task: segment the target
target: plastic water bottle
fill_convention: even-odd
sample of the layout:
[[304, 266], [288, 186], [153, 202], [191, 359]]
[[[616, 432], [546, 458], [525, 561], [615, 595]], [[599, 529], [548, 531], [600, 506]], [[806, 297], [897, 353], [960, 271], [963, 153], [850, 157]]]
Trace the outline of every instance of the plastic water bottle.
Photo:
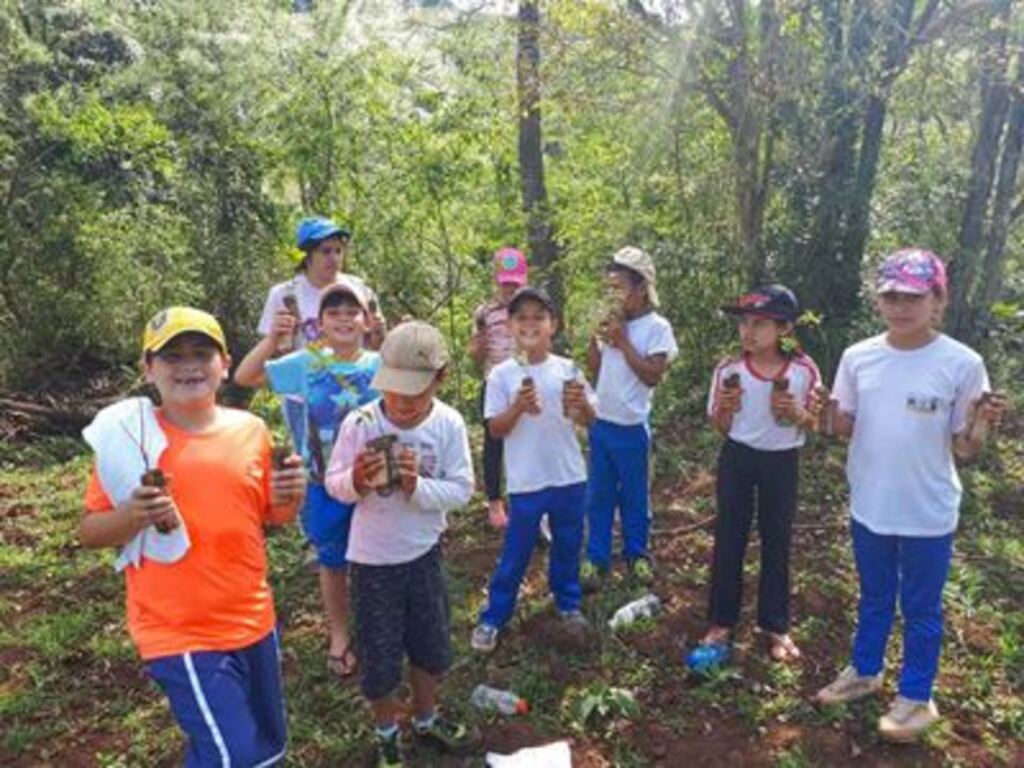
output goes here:
[[619, 608], [608, 622], [609, 626], [613, 629], [631, 624], [638, 619], [644, 617], [650, 617], [660, 606], [660, 600], [654, 593], [650, 593]]
[[528, 702], [512, 692], [491, 687], [480, 683], [473, 691], [471, 697], [471, 702], [476, 708], [486, 711], [496, 711], [504, 715], [521, 715], [527, 713], [529, 709]]

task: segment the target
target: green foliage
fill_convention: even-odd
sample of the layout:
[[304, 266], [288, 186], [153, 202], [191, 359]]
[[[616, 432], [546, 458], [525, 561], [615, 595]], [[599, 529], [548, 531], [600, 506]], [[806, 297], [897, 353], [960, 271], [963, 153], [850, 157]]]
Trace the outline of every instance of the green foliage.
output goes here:
[[628, 690], [603, 683], [598, 683], [571, 695], [568, 700], [573, 716], [573, 723], [581, 731], [611, 727], [611, 721], [619, 719], [635, 720], [640, 714], [640, 708], [633, 694]]
[[[518, 170], [514, 18], [486, 12], [462, 15], [444, 6], [405, 11], [387, 4], [315, 3], [310, 13], [294, 13], [291, 4], [185, 0], [160, 3], [3, 1], [0, 17], [0, 196], [7, 203], [0, 235], [0, 385], [34, 386], [134, 362], [139, 326], [160, 305], [190, 302], [214, 311], [224, 323], [236, 358], [251, 345], [266, 289], [291, 271], [293, 222], [313, 211], [338, 217], [356, 232], [348, 268], [369, 278], [392, 321], [410, 313], [442, 326], [457, 360], [446, 395], [468, 406], [477, 391], [464, 351], [473, 308], [491, 290], [489, 254], [500, 245], [525, 243]], [[737, 159], [731, 128], [708, 94], [736, 73], [728, 40], [704, 33], [697, 21], [638, 13], [636, 4], [557, 1], [543, 4], [541, 36], [545, 169], [566, 292], [566, 338], [577, 359], [584, 355], [604, 262], [623, 243], [637, 243], [657, 256], [662, 309], [676, 329], [682, 352], [657, 404], [656, 424], [699, 410], [708, 370], [734, 342], [732, 329], [716, 313], [721, 300], [746, 288], [747, 255], [741, 252], [735, 220]], [[869, 306], [851, 314], [818, 290], [836, 266], [821, 255], [816, 227], [832, 145], [822, 142], [837, 118], [826, 83], [840, 64], [850, 98], [879, 77], [882, 25], [869, 29], [874, 52], [861, 63], [832, 60], [821, 6], [780, 8], [781, 54], [772, 91], [756, 94], [774, 138], [761, 244], [768, 274], [792, 282], [817, 320], [800, 333], [801, 342], [830, 372], [848, 338], [876, 330]], [[865, 262], [895, 246], [916, 241], [953, 255], [971, 147], [977, 74], [969, 55], [980, 43], [988, 20], [982, 13], [953, 34], [918, 47], [891, 89]], [[1008, 268], [1005, 295], [992, 312], [997, 326], [1009, 324], [1024, 286]], [[750, 10], [750, 55], [763, 54]], [[1021, 236], [1011, 232], [1011, 255]]]

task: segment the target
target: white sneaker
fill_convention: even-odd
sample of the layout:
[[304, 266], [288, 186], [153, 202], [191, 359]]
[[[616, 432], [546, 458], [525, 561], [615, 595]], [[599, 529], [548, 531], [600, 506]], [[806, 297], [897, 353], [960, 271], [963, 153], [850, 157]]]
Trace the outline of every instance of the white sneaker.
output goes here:
[[914, 741], [941, 718], [933, 700], [923, 701], [909, 699], [902, 696], [898, 696], [887, 713], [881, 717], [878, 724], [880, 735], [887, 740], [902, 742]]
[[495, 649], [499, 629], [488, 624], [482, 623], [474, 628], [471, 637], [471, 648], [476, 651], [482, 653], [490, 653]]
[[837, 704], [856, 700], [879, 691], [882, 686], [882, 674], [867, 676], [859, 675], [857, 671], [853, 666], [849, 664], [838, 676], [834, 681], [819, 691], [814, 698], [821, 704]]

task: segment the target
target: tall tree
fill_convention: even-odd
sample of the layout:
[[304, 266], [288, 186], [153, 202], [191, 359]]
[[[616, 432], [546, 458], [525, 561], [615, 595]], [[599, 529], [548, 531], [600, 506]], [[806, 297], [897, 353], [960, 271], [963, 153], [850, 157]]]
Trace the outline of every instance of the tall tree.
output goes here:
[[913, 0], [888, 0], [880, 3], [867, 0], [820, 0], [819, 5], [824, 41], [824, 72], [821, 120], [827, 140], [816, 150], [819, 156], [817, 179], [809, 194], [810, 229], [788, 270], [793, 281], [816, 306], [827, 310], [831, 328], [841, 332], [859, 306], [860, 277], [864, 251], [870, 230], [870, 209], [879, 167], [885, 121], [893, 86], [908, 64], [913, 48], [927, 41], [938, 10], [938, 0], [918, 4]]
[[705, 3], [701, 6], [690, 0], [691, 13], [699, 14], [700, 26], [707, 32], [705, 45], [695, 47], [691, 60], [698, 74], [698, 86], [728, 128], [732, 145], [736, 223], [741, 265], [751, 282], [767, 278], [767, 269], [761, 241], [776, 139], [774, 115], [778, 61], [780, 54], [780, 22], [775, 0], [762, 0], [757, 7], [757, 26], [750, 23], [751, 8], [747, 0], [730, 0], [722, 13], [715, 3]]
[[[1014, 208], [1024, 131], [1024, 56], [1019, 51], [1019, 36], [1010, 36], [1012, 1], [998, 0], [980, 62], [981, 105], [971, 162], [971, 173], [960, 226], [959, 251], [951, 266], [953, 292], [950, 319], [951, 332], [968, 343], [977, 343], [985, 331], [991, 306], [1000, 293], [1007, 238], [1011, 225], [1021, 211]], [[1016, 52], [1016, 71], [1011, 80], [1015, 48]]]
[[540, 13], [537, 0], [521, 0], [518, 12], [517, 93], [519, 121], [519, 165], [523, 208], [526, 218], [527, 240], [534, 266], [540, 273], [539, 283], [547, 290], [557, 307], [562, 308], [564, 301], [563, 277], [558, 269], [561, 247], [557, 240], [545, 180], [542, 130], [540, 54]]

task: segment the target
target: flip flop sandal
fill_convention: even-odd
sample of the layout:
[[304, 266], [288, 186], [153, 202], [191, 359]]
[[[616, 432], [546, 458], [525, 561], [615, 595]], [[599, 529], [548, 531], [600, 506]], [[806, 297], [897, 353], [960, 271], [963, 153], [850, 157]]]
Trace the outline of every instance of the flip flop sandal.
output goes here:
[[358, 660], [350, 642], [339, 655], [327, 655], [327, 670], [333, 675], [341, 679], [345, 679], [350, 677], [356, 672], [358, 665]]
[[781, 635], [773, 633], [766, 633], [770, 646], [770, 654], [773, 660], [781, 662], [795, 661], [801, 658], [802, 654], [799, 649], [788, 635]]

